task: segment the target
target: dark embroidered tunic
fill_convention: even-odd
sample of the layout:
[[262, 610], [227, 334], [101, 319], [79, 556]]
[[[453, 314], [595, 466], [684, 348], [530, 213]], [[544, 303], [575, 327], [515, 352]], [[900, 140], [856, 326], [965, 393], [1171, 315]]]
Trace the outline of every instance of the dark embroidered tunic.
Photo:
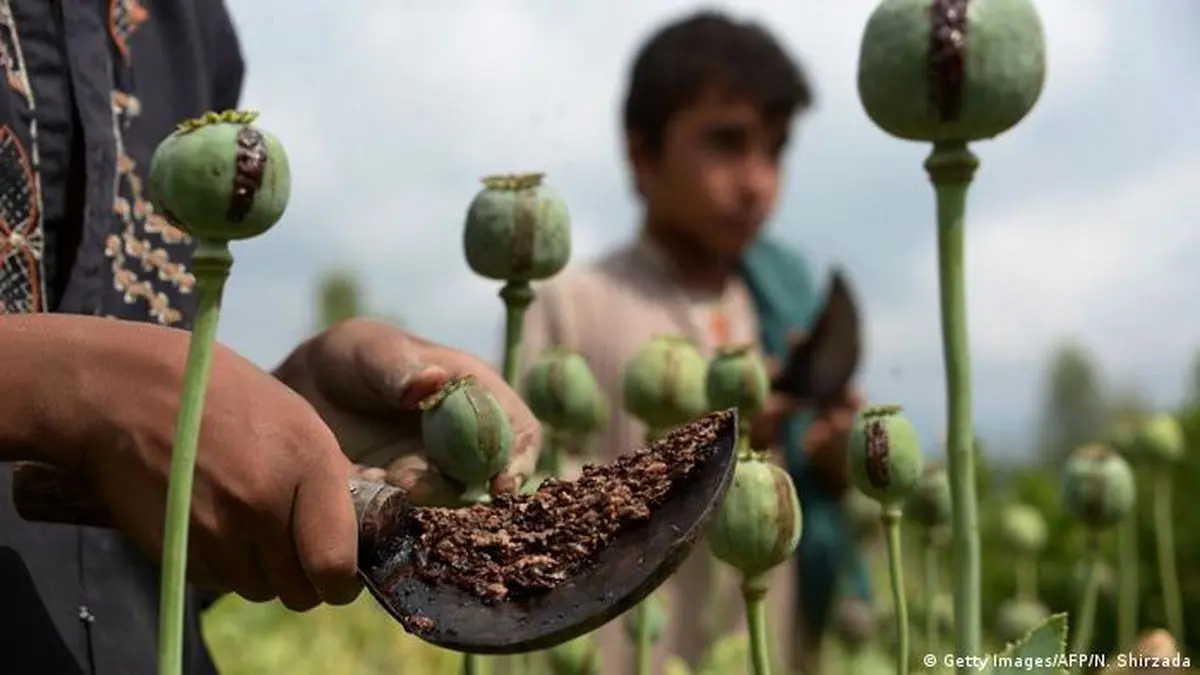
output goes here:
[[[194, 305], [189, 239], [158, 216], [145, 198], [143, 186], [152, 152], [178, 121], [210, 110], [236, 108], [243, 74], [241, 51], [222, 0], [0, 0], [0, 65], [6, 81], [0, 84], [0, 313], [69, 312], [188, 327]], [[95, 529], [25, 523], [12, 508], [10, 467], [0, 464], [0, 673], [7, 675], [151, 675], [156, 672], [158, 576], [156, 567], [120, 535]], [[186, 661], [190, 675], [216, 673], [200, 637], [198, 619], [202, 599], [191, 593]]]

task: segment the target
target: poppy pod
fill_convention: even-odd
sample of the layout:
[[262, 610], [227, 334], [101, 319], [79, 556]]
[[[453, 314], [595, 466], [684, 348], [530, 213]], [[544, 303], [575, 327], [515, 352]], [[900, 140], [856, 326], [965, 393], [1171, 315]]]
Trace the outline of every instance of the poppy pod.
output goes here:
[[630, 640], [636, 642], [641, 628], [641, 622], [644, 618], [647, 622], [647, 628], [650, 642], [655, 643], [661, 638], [667, 626], [668, 616], [662, 601], [655, 593], [643, 599], [643, 607], [639, 607], [645, 611], [630, 610], [624, 615], [623, 626]]
[[1045, 547], [1048, 537], [1048, 528], [1042, 513], [1035, 508], [1026, 504], [1017, 503], [1006, 506], [1001, 514], [1000, 533], [1003, 541], [1010, 550], [1023, 554], [1036, 555]]
[[775, 567], [790, 557], [798, 545], [802, 530], [802, 515], [794, 485], [785, 471], [756, 455], [738, 460], [731, 484], [710, 526], [708, 540], [714, 557], [740, 570], [746, 577], [756, 577]]
[[854, 482], [863, 493], [885, 505], [899, 504], [914, 491], [922, 479], [924, 463], [919, 439], [915, 428], [909, 420], [901, 414], [901, 406], [872, 406], [861, 411], [851, 430], [848, 448]]
[[571, 249], [570, 217], [564, 200], [558, 192], [543, 182], [543, 173], [492, 176], [483, 179], [484, 188], [475, 196], [469, 206], [464, 228], [464, 250], [468, 264], [475, 273], [485, 278], [503, 281], [535, 281], [550, 278], [563, 269], [570, 259]]
[[494, 397], [479, 385], [473, 376], [467, 376], [451, 382], [439, 392], [422, 402], [422, 438], [430, 460], [447, 476], [466, 485], [469, 492], [463, 496], [466, 501], [476, 501], [487, 497], [489, 481], [504, 469], [508, 462], [513, 442], [513, 434], [509, 418]]
[[603, 408], [603, 394], [585, 358], [573, 350], [556, 347], [546, 350], [530, 367], [524, 380], [525, 397], [530, 409], [539, 420], [557, 430], [573, 432], [589, 432], [596, 426], [599, 409]]
[[997, 613], [995, 630], [997, 635], [1001, 640], [1011, 643], [1019, 640], [1043, 623], [1050, 613], [1046, 606], [1035, 599], [1027, 598], [1014, 598], [1004, 602]]
[[1185, 441], [1182, 426], [1174, 415], [1163, 413], [1154, 416], [1142, 427], [1133, 439], [1132, 448], [1137, 457], [1157, 464], [1175, 464], [1182, 458], [1185, 451]]
[[723, 348], [709, 364], [706, 379], [706, 388], [709, 405], [718, 410], [736, 408], [742, 415], [741, 419], [748, 419], [749, 415], [758, 412], [765, 406], [769, 393], [770, 382], [762, 355], [752, 346], [740, 346], [729, 348]]
[[948, 477], [944, 467], [940, 462], [926, 467], [922, 477], [915, 490], [910, 494], [905, 503], [904, 512], [909, 519], [929, 529], [946, 527], [950, 524], [951, 508], [951, 498]]
[[1093, 528], [1106, 528], [1116, 524], [1132, 511], [1136, 497], [1136, 485], [1131, 467], [1123, 457], [1105, 445], [1094, 444], [1082, 447], [1073, 453], [1064, 466], [1062, 480], [1064, 510], [1073, 518]]
[[600, 672], [602, 663], [598, 644], [594, 633], [589, 633], [548, 650], [547, 657], [552, 675], [593, 675]]
[[622, 374], [622, 389], [624, 405], [628, 412], [644, 422], [652, 431], [669, 429], [696, 419], [709, 411], [705, 382], [708, 363], [692, 342], [680, 336], [658, 336], [646, 342], [624, 366]]
[[1046, 65], [1044, 36], [1040, 18], [1031, 0], [883, 0], [869, 17], [862, 42], [858, 70], [858, 91], [865, 110], [874, 123], [890, 135], [907, 140], [937, 142], [967, 142], [991, 138], [1005, 132], [1024, 118], [1037, 102], [1044, 85]]
[[152, 157], [149, 176], [149, 192], [155, 208], [173, 224], [194, 237], [210, 241], [229, 241], [253, 238], [266, 232], [282, 217], [290, 197], [290, 171], [286, 151], [275, 136], [252, 125], [258, 115], [250, 112], [228, 111], [181, 123], [158, 147]]

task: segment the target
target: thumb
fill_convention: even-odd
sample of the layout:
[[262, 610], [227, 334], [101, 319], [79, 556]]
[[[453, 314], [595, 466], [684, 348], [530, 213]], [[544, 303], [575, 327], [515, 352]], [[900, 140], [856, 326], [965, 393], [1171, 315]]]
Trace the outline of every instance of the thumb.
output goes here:
[[358, 413], [384, 413], [406, 408], [415, 408], [424, 397], [437, 391], [450, 377], [430, 344], [402, 330], [373, 321], [352, 320], [327, 330], [308, 344], [305, 361], [321, 394], [341, 409]]
[[394, 384], [392, 391], [387, 392], [387, 399], [393, 402], [400, 410], [416, 410], [421, 402], [427, 398], [437, 393], [448, 384], [451, 379], [451, 374], [443, 368], [436, 366], [427, 366]]
[[387, 407], [403, 410], [416, 410], [422, 400], [437, 393], [452, 379], [453, 374], [440, 365], [431, 362], [420, 345], [416, 344], [411, 336], [396, 331], [380, 339], [363, 343], [356, 359], [360, 376], [369, 388]]

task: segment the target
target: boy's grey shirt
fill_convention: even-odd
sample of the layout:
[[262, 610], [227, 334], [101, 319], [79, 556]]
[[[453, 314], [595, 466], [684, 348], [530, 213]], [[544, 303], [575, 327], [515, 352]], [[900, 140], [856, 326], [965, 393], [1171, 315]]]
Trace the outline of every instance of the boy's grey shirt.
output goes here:
[[[606, 462], [644, 443], [646, 427], [622, 411], [621, 398], [621, 371], [625, 362], [652, 336], [681, 333], [695, 342], [706, 357], [714, 356], [721, 340], [729, 344], [757, 344], [759, 328], [752, 297], [743, 283], [734, 279], [720, 296], [702, 297], [687, 294], [674, 282], [670, 265], [653, 242], [641, 238], [594, 263], [577, 265], [537, 288], [538, 295], [526, 318], [522, 360], [526, 368], [547, 346], [567, 346], [584, 354], [610, 401], [611, 423], [592, 448], [597, 461]], [[661, 670], [667, 654], [675, 654], [695, 665], [716, 638], [708, 623], [709, 596], [716, 590], [722, 625], [719, 636], [745, 624], [738, 576], [727, 566], [716, 562], [702, 543], [657, 593], [669, 610], [670, 621], [663, 639], [656, 645], [656, 670]], [[772, 645], [779, 659], [789, 659], [793, 635], [794, 568], [791, 560], [772, 572], [768, 597]], [[621, 621], [613, 621], [600, 630], [604, 675], [628, 674], [633, 655]], [[728, 332], [722, 340], [709, 329], [714, 313], [723, 315]]]

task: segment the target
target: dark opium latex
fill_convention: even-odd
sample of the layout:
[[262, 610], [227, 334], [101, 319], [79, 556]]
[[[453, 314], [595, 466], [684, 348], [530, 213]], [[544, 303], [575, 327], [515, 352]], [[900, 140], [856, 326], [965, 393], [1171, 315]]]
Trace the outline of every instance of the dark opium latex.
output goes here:
[[252, 125], [258, 114], [251, 112], [227, 111], [184, 122], [158, 146], [151, 161], [149, 188], [155, 207], [174, 225], [196, 238], [212, 242], [249, 239], [265, 233], [282, 217], [290, 197], [290, 172], [286, 152], [276, 137]]

